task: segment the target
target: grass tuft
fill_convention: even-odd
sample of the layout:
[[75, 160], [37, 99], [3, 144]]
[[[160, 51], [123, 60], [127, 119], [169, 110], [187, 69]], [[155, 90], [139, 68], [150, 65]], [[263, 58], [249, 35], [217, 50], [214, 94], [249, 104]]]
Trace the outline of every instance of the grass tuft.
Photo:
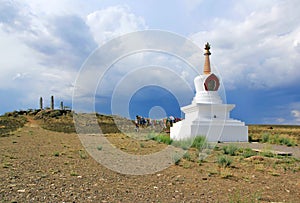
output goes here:
[[219, 155], [217, 158], [217, 164], [218, 162], [219, 166], [224, 167], [229, 167], [231, 165], [232, 161], [232, 160], [229, 156], [223, 155]]
[[195, 138], [192, 145], [190, 146], [193, 147], [199, 150], [200, 151], [201, 151], [209, 146], [208, 145], [208, 144], [205, 137], [203, 136], [199, 136], [195, 137]]
[[85, 152], [86, 151], [80, 150], [79, 151], [79, 155], [81, 159], [86, 159], [87, 157], [87, 156]]
[[176, 154], [178, 153], [174, 154], [172, 158], [173, 158], [173, 161], [175, 165], [179, 165], [179, 164], [181, 160], [181, 158], [180, 154]]
[[188, 153], [190, 152], [186, 152], [183, 156], [184, 159], [188, 161], [191, 161], [192, 159], [190, 154]]
[[78, 176], [78, 173], [74, 171], [71, 171], [70, 174], [72, 176]]
[[58, 157], [60, 154], [59, 152], [54, 152], [54, 156]]
[[227, 146], [223, 146], [222, 151], [223, 149], [224, 154], [229, 154], [227, 155], [235, 156], [237, 152], [238, 148], [237, 146], [231, 144]]
[[288, 137], [284, 137], [277, 134], [273, 135], [272, 135], [268, 133], [264, 133], [261, 138], [261, 142], [264, 143], [276, 144], [290, 146], [288, 147], [292, 146], [296, 146], [297, 145], [295, 141], [292, 139]]
[[254, 151], [250, 148], [243, 148], [242, 150], [242, 154], [241, 155], [245, 158], [247, 158], [257, 155], [257, 152]]
[[174, 141], [173, 140], [172, 145], [176, 147], [180, 147], [185, 150], [189, 149], [191, 147], [198, 149], [199, 151], [203, 151], [202, 150], [209, 147], [208, 143], [207, 142], [205, 137], [203, 136], [197, 136], [194, 138], [181, 140], [177, 141]]
[[152, 134], [148, 136], [148, 138], [156, 141], [160, 143], [164, 143], [168, 145], [170, 145], [173, 141], [169, 136], [161, 134], [159, 134], [155, 136], [153, 136]]
[[183, 148], [181, 149], [186, 150], [190, 148], [192, 144], [193, 140], [191, 139], [184, 139], [186, 140], [173, 141], [172, 144], [173, 146]]

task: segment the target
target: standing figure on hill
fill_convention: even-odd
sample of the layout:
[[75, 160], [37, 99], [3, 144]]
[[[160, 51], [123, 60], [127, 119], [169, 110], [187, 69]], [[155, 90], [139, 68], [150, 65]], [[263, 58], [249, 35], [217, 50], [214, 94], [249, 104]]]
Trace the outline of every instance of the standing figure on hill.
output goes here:
[[174, 126], [173, 125], [174, 122], [175, 124], [175, 119], [172, 115], [170, 116], [169, 117], [170, 127]]
[[51, 110], [54, 110], [54, 96], [51, 96], [51, 103], [50, 104]]
[[40, 97], [40, 110], [43, 110], [43, 99], [44, 98]]
[[138, 132], [139, 130], [139, 126], [137, 120], [135, 122], [135, 131]]

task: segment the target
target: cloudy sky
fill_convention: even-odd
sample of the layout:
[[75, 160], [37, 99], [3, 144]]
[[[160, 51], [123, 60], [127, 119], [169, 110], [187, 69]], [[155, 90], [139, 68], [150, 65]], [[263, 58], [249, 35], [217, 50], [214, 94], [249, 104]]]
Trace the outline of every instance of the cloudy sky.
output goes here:
[[[145, 52], [133, 54], [119, 60], [107, 71], [101, 81], [97, 81], [97, 87], [91, 87], [89, 76], [96, 78], [97, 74], [80, 72], [91, 56], [96, 50], [119, 37], [132, 32], [147, 30], [161, 30], [173, 33], [190, 40], [202, 49], [205, 42], [211, 42], [211, 64], [222, 80], [227, 102], [236, 104], [232, 116], [248, 123], [300, 124], [300, 3], [296, 0], [213, 0], [209, 1], [199, 0], [180, 1], [176, 0], [159, 1], [155, 0], [140, 1], [136, 0], [50, 0], [0, 0], [0, 97], [1, 101], [0, 114], [17, 109], [38, 108], [39, 97], [43, 96], [45, 105], [49, 106], [50, 95], [55, 95], [57, 108], [61, 100], [68, 106], [72, 106], [72, 99], [74, 88], [83, 88], [77, 96], [83, 99], [92, 89], [95, 100], [95, 109], [104, 113], [117, 113], [123, 110], [118, 110], [124, 96], [130, 95], [128, 109], [130, 116], [137, 114], [168, 114], [180, 115], [179, 106], [189, 104], [193, 96], [191, 88], [195, 74], [187, 65], [175, 57], [162, 53]], [[84, 87], [79, 87], [76, 82], [80, 73], [85, 76]], [[139, 80], [144, 77], [143, 81], [155, 81], [140, 86]], [[199, 58], [199, 70], [203, 62], [203, 58]], [[135, 84], [138, 88], [130, 88]]]

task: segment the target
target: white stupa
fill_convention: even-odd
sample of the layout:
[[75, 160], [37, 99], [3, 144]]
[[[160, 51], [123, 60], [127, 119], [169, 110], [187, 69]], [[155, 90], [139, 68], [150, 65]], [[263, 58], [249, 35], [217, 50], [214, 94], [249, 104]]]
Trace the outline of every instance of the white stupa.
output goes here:
[[248, 142], [248, 128], [244, 122], [230, 118], [230, 112], [236, 106], [233, 104], [224, 104], [218, 93], [219, 85], [220, 85], [218, 77], [211, 72], [209, 55], [211, 55], [210, 50], [209, 52], [210, 46], [207, 42], [205, 46], [205, 61], [203, 74], [198, 76], [194, 79], [194, 83], [196, 91], [196, 94], [191, 104], [187, 106], [181, 107], [181, 111], [185, 113], [185, 119], [174, 124], [170, 131], [170, 137], [174, 140], [182, 140], [195, 137], [196, 136], [205, 136], [209, 142]]

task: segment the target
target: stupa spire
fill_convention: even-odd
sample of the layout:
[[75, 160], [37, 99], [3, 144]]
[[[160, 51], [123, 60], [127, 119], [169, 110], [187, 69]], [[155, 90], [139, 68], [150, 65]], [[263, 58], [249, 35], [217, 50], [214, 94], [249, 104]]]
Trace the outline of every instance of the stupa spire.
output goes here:
[[204, 68], [203, 73], [207, 75], [211, 73], [210, 61], [209, 56], [210, 54], [211, 56], [210, 50], [209, 52], [210, 48], [210, 44], [207, 42], [205, 45], [204, 51], [205, 59]]

